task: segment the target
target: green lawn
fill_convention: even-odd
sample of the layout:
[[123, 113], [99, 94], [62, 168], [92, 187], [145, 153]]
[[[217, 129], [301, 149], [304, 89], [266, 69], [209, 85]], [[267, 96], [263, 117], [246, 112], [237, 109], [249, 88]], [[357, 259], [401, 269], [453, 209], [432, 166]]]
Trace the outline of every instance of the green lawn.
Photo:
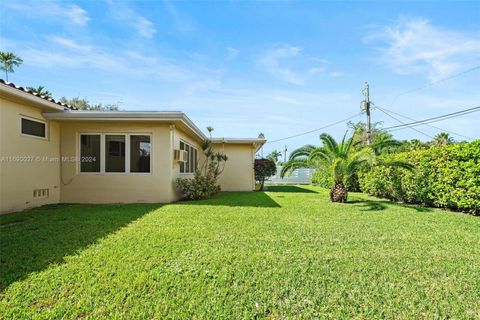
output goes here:
[[125, 319], [174, 318], [194, 319], [257, 318], [379, 318], [402, 319], [480, 318], [480, 218], [463, 214], [396, 204], [352, 193], [348, 204], [330, 204], [327, 190], [313, 187], [286, 187], [273, 187], [268, 193], [224, 193], [212, 200], [159, 205], [146, 204], [126, 205], [62, 205], [46, 207], [0, 217], [0, 319], [58, 318], [75, 319], [121, 318]]

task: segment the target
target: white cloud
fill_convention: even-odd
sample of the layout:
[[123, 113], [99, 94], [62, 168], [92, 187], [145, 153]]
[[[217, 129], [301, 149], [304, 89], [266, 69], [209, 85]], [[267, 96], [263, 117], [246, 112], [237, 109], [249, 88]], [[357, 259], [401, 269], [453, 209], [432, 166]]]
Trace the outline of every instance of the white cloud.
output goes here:
[[32, 17], [53, 17], [59, 19], [63, 22], [80, 26], [86, 26], [90, 20], [90, 18], [86, 10], [75, 4], [69, 5], [64, 4], [58, 1], [53, 0], [51, 1], [29, 1], [21, 3], [13, 2], [6, 2], [6, 6], [10, 9], [22, 12]]
[[136, 12], [127, 2], [122, 1], [120, 2], [106, 2], [110, 5], [111, 12], [113, 19], [118, 20], [134, 29], [141, 37], [147, 38], [151, 38], [156, 32], [155, 26], [153, 22], [145, 17]]
[[144, 17], [138, 16], [135, 25], [135, 27], [138, 33], [142, 36], [147, 38], [151, 38], [156, 32], [156, 30], [152, 22]]
[[480, 56], [480, 37], [463, 32], [449, 30], [433, 25], [428, 20], [421, 18], [415, 18], [411, 19], [401, 18], [396, 24], [380, 28], [365, 38], [366, 42], [377, 41], [383, 42], [384, 46], [379, 49], [381, 61], [386, 64], [398, 74], [415, 74], [424, 73], [432, 80], [437, 80], [477, 63]]
[[78, 50], [87, 51], [91, 50], [91, 46], [78, 44], [77, 42], [71, 39], [66, 38], [57, 36], [53, 36], [50, 38], [50, 42], [51, 41], [62, 46], [72, 49]]
[[279, 45], [265, 52], [258, 62], [270, 73], [281, 80], [296, 85], [304, 85], [309, 78], [320, 73], [324, 73], [324, 68], [325, 60], [309, 56], [302, 53], [302, 48], [285, 44]]
[[74, 24], [77, 24], [83, 26], [87, 24], [90, 19], [87, 14], [87, 11], [83, 9], [77, 5], [72, 5], [63, 9], [65, 13], [67, 19], [71, 20]]

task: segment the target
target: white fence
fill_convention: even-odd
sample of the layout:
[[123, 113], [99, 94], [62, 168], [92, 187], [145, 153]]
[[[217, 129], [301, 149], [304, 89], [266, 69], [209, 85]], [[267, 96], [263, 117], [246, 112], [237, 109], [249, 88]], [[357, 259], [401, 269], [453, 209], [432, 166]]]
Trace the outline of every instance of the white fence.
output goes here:
[[266, 184], [310, 184], [311, 182], [314, 171], [314, 169], [305, 168], [299, 169], [294, 170], [290, 175], [287, 175], [283, 178], [280, 177], [280, 173], [282, 169], [282, 166], [277, 166], [277, 171], [276, 175], [269, 178], [266, 182]]

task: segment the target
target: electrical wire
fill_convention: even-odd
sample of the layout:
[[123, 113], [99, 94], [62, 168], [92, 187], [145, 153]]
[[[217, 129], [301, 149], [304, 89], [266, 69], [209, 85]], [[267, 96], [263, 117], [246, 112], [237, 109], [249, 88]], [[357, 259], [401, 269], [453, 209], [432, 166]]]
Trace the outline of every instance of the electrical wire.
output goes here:
[[[442, 131], [440, 132], [445, 132], [470, 140], [475, 140], [472, 138], [459, 133], [436, 126], [434, 126], [429, 124], [425, 124], [423, 125]], [[419, 121], [415, 119], [404, 115], [384, 107], [381, 107], [372, 103], [375, 107], [375, 108], [381, 110], [379, 111], [384, 111], [392, 114], [392, 113], [406, 119], [413, 121]], [[397, 121], [399, 121], [398, 118]]]
[[[382, 112], [386, 115], [400, 123], [406, 125], [406, 123], [399, 119], [391, 115], [381, 108], [377, 106], [375, 106], [375, 110], [376, 109]], [[409, 126], [407, 126], [411, 129], [429, 138], [433, 139], [434, 137], [419, 130], [413, 127]]]
[[399, 97], [428, 88], [437, 84], [440, 83], [456, 78], [463, 75], [474, 71], [480, 69], [480, 65], [476, 66], [458, 73], [438, 80], [429, 83], [419, 87], [405, 91], [396, 95], [390, 104], [392, 106], [396, 101]]
[[448, 114], [443, 115], [425, 119], [405, 124], [393, 126], [385, 128], [383, 129], [386, 130], [397, 129], [402, 128], [421, 125], [445, 120], [465, 115], [471, 113], [480, 111], [480, 106], [475, 106], [477, 107], [474, 107], [462, 110]]
[[336, 125], [347, 121], [357, 117], [362, 114], [361, 112], [359, 113], [349, 117], [335, 122], [322, 127], [305, 132], [297, 134], [283, 138], [270, 141], [267, 141], [266, 144], [271, 143], [277, 142], [293, 138], [305, 135], [325, 129]]

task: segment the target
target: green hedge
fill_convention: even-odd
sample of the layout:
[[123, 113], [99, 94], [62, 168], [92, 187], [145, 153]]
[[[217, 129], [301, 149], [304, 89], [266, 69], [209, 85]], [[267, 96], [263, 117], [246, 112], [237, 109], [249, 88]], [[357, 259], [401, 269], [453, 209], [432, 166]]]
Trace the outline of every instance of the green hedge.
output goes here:
[[469, 143], [462, 143], [444, 147], [433, 147], [427, 150], [415, 151], [383, 156], [386, 161], [399, 160], [408, 161], [416, 166], [416, 171], [408, 172], [403, 169], [379, 166], [370, 171], [359, 174], [359, 181], [362, 191], [377, 196], [407, 203], [414, 203], [468, 212], [475, 214], [480, 214], [480, 140]]

